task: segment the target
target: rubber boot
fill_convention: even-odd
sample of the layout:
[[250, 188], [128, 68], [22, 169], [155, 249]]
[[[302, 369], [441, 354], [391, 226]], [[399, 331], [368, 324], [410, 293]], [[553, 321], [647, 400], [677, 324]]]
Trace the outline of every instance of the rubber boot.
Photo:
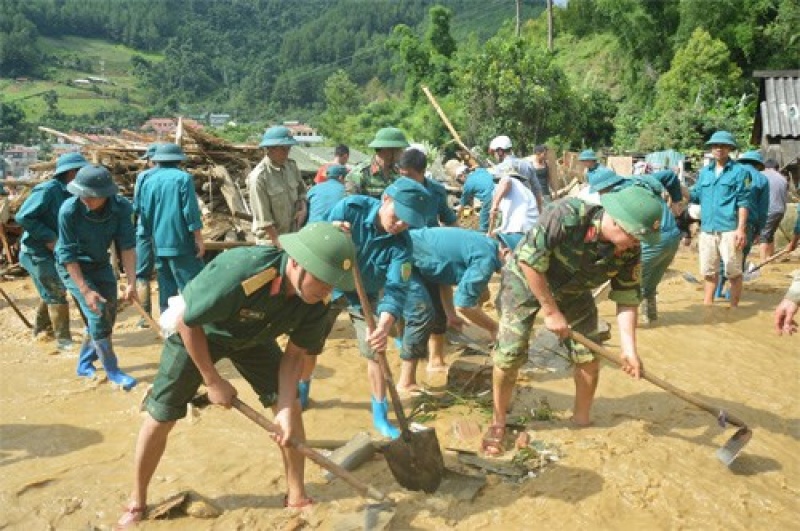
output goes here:
[[99, 356], [102, 363], [107, 374], [108, 379], [113, 383], [118, 385], [127, 391], [133, 388], [137, 383], [136, 379], [126, 374], [119, 369], [117, 357], [113, 351], [110, 339], [106, 338], [98, 340], [92, 340], [96, 352]]
[[48, 306], [44, 301], [40, 301], [37, 307], [36, 315], [34, 320], [32, 332], [34, 340], [42, 335], [48, 335], [53, 333], [52, 324], [48, 310]]
[[98, 356], [94, 347], [93, 341], [89, 338], [88, 333], [82, 344], [80, 349], [77, 370], [77, 374], [82, 377], [94, 378], [96, 374], [96, 369], [94, 365], [94, 361], [98, 360]]
[[61, 351], [71, 351], [73, 348], [73, 343], [70, 328], [69, 306], [66, 304], [54, 304], [48, 305], [48, 312], [53, 325], [54, 335], [57, 342], [57, 348]]
[[300, 402], [301, 408], [303, 411], [307, 409], [309, 402], [310, 389], [311, 379], [307, 380], [298, 380], [298, 395]]
[[379, 400], [372, 396], [371, 403], [372, 403], [373, 425], [383, 437], [387, 437], [393, 439], [397, 439], [400, 435], [400, 431], [389, 422], [387, 417], [388, 407], [387, 399]]
[[723, 298], [723, 291], [726, 280], [724, 276], [720, 275], [719, 278], [716, 288], [714, 296], [716, 298]]
[[[150, 280], [137, 280], [136, 283], [137, 294], [143, 308], [148, 314], [152, 316], [152, 306], [151, 297]], [[149, 328], [149, 322], [143, 317], [141, 317], [137, 324], [137, 328]]]
[[657, 303], [656, 298], [657, 297], [653, 296], [646, 299], [647, 304], [647, 308], [646, 313], [647, 317], [650, 322], [658, 320]]

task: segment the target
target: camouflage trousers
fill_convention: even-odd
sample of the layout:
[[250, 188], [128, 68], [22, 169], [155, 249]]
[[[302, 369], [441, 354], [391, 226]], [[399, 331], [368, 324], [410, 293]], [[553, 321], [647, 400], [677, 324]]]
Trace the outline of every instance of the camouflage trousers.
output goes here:
[[[539, 301], [533, 296], [526, 282], [504, 268], [501, 275], [501, 285], [496, 301], [500, 314], [498, 338], [493, 355], [494, 366], [508, 370], [518, 369], [528, 361], [529, 344], [535, 319], [541, 307]], [[588, 288], [585, 292], [564, 294], [555, 294], [557, 305], [573, 329], [585, 335], [591, 335], [596, 332], [598, 325], [598, 312], [591, 292]], [[575, 364], [587, 363], [595, 360], [595, 355], [585, 347], [568, 339], [563, 341], [565, 354], [561, 354], [560, 349], [555, 354], [566, 358], [569, 362]]]

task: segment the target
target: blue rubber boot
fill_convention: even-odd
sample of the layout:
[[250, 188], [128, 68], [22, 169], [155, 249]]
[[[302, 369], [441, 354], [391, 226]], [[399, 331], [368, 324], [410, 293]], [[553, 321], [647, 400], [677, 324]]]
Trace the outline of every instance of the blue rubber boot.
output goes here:
[[717, 298], [723, 298], [723, 291], [726, 280], [724, 276], [720, 276], [716, 287], [714, 297]]
[[96, 374], [96, 369], [93, 363], [98, 360], [98, 356], [95, 350], [92, 340], [87, 336], [82, 345], [79, 354], [77, 369], [77, 375], [82, 377], [93, 378]]
[[395, 347], [396, 347], [398, 351], [402, 351], [403, 343], [403, 342], [402, 338], [398, 337], [395, 337], [394, 340]]
[[301, 410], [305, 411], [308, 407], [309, 401], [310, 389], [311, 379], [307, 380], [298, 380], [298, 395], [301, 406]]
[[400, 435], [400, 431], [389, 422], [387, 417], [388, 407], [387, 399], [379, 400], [372, 396], [371, 403], [372, 403], [373, 425], [383, 437], [387, 437], [393, 439], [397, 439]]
[[123, 389], [127, 391], [131, 389], [137, 384], [137, 380], [121, 371], [118, 366], [117, 356], [114, 354], [112, 345], [108, 337], [100, 340], [94, 340], [93, 343], [97, 353], [99, 355], [107, 374], [108, 379], [115, 384], [119, 385]]

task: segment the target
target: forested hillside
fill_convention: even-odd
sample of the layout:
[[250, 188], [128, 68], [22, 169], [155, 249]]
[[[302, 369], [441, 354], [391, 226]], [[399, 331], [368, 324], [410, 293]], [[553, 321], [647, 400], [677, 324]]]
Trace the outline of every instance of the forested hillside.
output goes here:
[[[0, 142], [26, 129], [18, 126], [38, 119], [65, 127], [132, 126], [150, 114], [230, 113], [238, 122], [255, 124], [225, 133], [242, 139], [272, 121], [292, 118], [309, 120], [333, 141], [364, 142], [377, 127], [394, 123], [416, 138], [444, 144], [450, 137], [420, 90], [420, 84], [428, 84], [468, 142], [480, 144], [501, 130], [515, 138], [522, 149], [543, 141], [555, 146], [614, 146], [618, 149], [692, 148], [712, 129], [722, 126], [744, 136], [751, 120], [755, 98], [752, 70], [797, 67], [800, 50], [800, 4], [794, 0], [574, 0], [553, 10], [553, 48], [549, 50], [545, 0], [522, 1], [520, 35], [515, 28], [515, 0], [338, 0], [0, 0], [0, 87], [21, 76], [33, 83], [55, 83], [58, 90], [32, 89], [24, 93], [4, 89], [0, 101]], [[67, 105], [65, 91], [71, 77], [103, 74], [103, 68], [78, 49], [63, 51], [87, 38], [108, 43], [126, 62], [117, 86], [92, 88], [105, 99], [102, 113]], [[40, 101], [40, 112], [29, 118], [31, 100]]]

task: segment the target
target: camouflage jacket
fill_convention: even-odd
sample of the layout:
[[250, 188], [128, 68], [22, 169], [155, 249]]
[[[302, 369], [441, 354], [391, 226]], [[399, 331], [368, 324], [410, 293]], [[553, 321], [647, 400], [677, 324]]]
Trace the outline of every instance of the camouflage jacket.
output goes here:
[[565, 198], [549, 204], [534, 227], [529, 230], [516, 250], [515, 258], [506, 265], [513, 278], [521, 282], [530, 293], [526, 280], [519, 264], [523, 263], [535, 270], [546, 275], [550, 289], [557, 301], [567, 299], [597, 287], [611, 278], [611, 290], [609, 298], [621, 305], [629, 306], [638, 305], [640, 301], [641, 251], [638, 246], [616, 255], [613, 244], [599, 240], [603, 207], [588, 204], [576, 198]]
[[379, 165], [374, 160], [356, 165], [347, 175], [345, 179], [345, 190], [348, 195], [366, 195], [380, 200], [386, 187], [393, 183], [400, 175], [396, 168], [392, 168], [390, 176], [388, 179], [384, 176], [383, 172]]

